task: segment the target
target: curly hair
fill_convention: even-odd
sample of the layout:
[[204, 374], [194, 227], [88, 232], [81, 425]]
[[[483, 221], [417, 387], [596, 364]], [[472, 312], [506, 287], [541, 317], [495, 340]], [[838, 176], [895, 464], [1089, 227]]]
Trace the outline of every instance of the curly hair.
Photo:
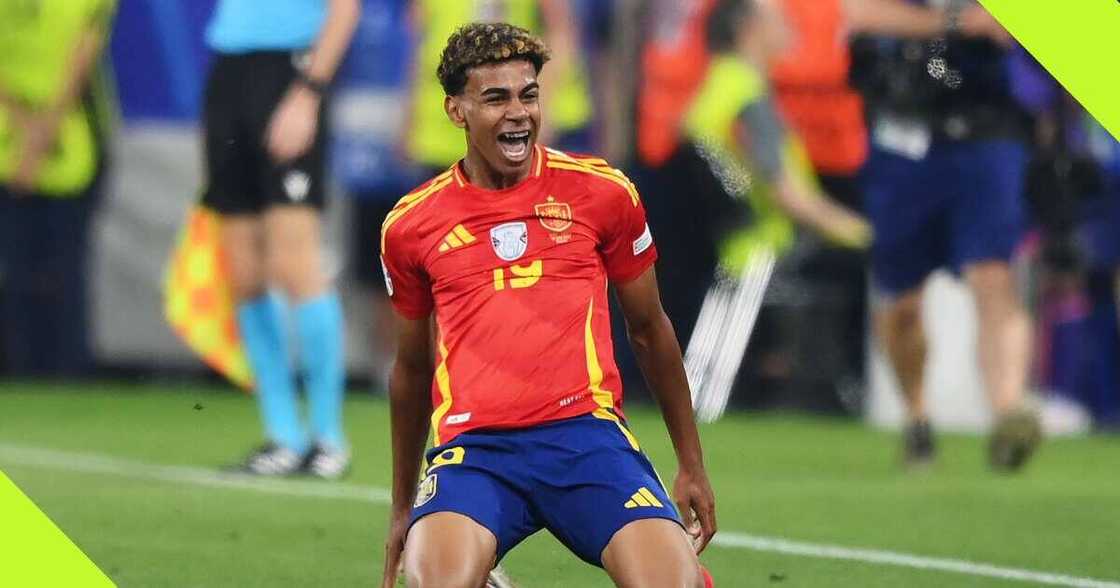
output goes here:
[[506, 23], [472, 23], [460, 27], [450, 36], [442, 53], [437, 72], [437, 76], [446, 94], [452, 96], [460, 94], [466, 86], [468, 69], [481, 65], [517, 59], [529, 60], [538, 74], [550, 57], [549, 50], [543, 41], [526, 30]]

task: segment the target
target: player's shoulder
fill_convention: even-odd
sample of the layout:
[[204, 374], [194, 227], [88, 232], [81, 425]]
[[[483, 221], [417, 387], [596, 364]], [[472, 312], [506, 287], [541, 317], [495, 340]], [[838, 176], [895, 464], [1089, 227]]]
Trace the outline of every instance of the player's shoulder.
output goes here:
[[439, 210], [433, 204], [439, 196], [453, 190], [456, 185], [454, 167], [422, 183], [399, 199], [387, 215], [382, 225], [382, 247], [391, 231], [395, 234], [403, 231], [407, 231], [407, 227]]
[[628, 177], [620, 170], [614, 167], [606, 160], [598, 156], [566, 152], [546, 147], [544, 160], [548, 173], [574, 180], [584, 185], [593, 196], [611, 198], [627, 198], [635, 208], [641, 202], [637, 189]]
[[443, 209], [435, 204], [440, 197], [454, 191], [457, 186], [454, 167], [421, 184], [397, 200], [395, 206], [385, 216], [385, 220], [381, 225], [381, 250], [385, 253], [387, 243], [415, 242], [417, 238], [419, 229], [421, 233], [424, 222]]

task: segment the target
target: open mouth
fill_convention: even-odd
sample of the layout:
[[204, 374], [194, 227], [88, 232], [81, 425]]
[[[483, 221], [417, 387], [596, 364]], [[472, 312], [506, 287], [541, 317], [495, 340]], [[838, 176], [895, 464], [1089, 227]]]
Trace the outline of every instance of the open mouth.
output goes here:
[[519, 163], [525, 160], [529, 154], [529, 143], [531, 135], [529, 129], [524, 131], [504, 132], [498, 134], [498, 145], [502, 153], [506, 158], [515, 163]]

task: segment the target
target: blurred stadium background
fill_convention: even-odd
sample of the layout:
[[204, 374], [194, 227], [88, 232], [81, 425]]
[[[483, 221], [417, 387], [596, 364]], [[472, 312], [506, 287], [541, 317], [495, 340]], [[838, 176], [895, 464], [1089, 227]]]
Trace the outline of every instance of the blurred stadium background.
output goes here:
[[[1120, 468], [1120, 336], [1117, 332], [1115, 234], [1120, 188], [1120, 146], [1052, 82], [1031, 110], [1032, 179], [1023, 198], [1032, 202], [1032, 229], [1014, 260], [1020, 292], [1028, 302], [1037, 341], [1030, 378], [1050, 439], [1024, 473], [1008, 478], [985, 470], [983, 448], [991, 416], [975, 362], [975, 318], [969, 292], [947, 274], [935, 275], [923, 309], [931, 346], [927, 384], [932, 423], [945, 434], [936, 466], [915, 476], [900, 470], [897, 432], [903, 417], [894, 376], [870, 335], [867, 310], [877, 301], [867, 285], [866, 253], [834, 247], [802, 231], [775, 268], [725, 418], [701, 428], [720, 509], [721, 538], [702, 558], [721, 586], [1120, 586]], [[91, 362], [78, 373], [16, 373], [6, 360], [14, 350], [0, 348], [0, 467], [120, 586], [372, 586], [379, 572], [390, 476], [385, 382], [391, 335], [373, 301], [384, 294], [370, 241], [377, 230], [376, 212], [415, 185], [421, 172], [402, 155], [415, 34], [408, 29], [406, 0], [365, 0], [361, 23], [332, 95], [331, 196], [326, 233], [332, 269], [344, 297], [350, 393], [345, 416], [356, 454], [353, 475], [343, 483], [243, 480], [220, 476], [216, 470], [260, 437], [254, 402], [200, 362], [165, 323], [162, 296], [165, 267], [186, 213], [196, 200], [203, 180], [198, 116], [209, 55], [202, 37], [215, 0], [121, 0], [106, 53], [116, 111], [103, 190], [93, 218], [87, 279]], [[668, 306], [687, 309], [674, 319], [685, 343], [715, 262], [703, 248], [712, 225], [678, 214], [677, 204], [659, 202], [674, 185], [643, 157], [640, 136], [649, 62], [675, 65], [657, 52], [694, 23], [705, 0], [570, 0], [593, 112], [571, 145], [602, 154], [628, 172], [644, 195], [659, 242], [674, 243], [659, 265]], [[504, 562], [518, 583], [528, 587], [606, 585], [606, 576], [569, 557], [559, 543], [541, 534]], [[631, 418], [650, 455], [665, 475], [673, 471], [672, 454], [647, 392], [619, 344]], [[0, 300], [11, 289], [0, 264]], [[691, 255], [707, 274], [696, 281]]]

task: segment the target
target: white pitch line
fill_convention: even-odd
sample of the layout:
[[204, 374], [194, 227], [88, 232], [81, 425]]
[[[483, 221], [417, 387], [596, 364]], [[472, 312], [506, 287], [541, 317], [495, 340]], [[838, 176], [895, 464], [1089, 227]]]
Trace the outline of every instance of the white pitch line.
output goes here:
[[[103, 455], [68, 452], [0, 443], [0, 464], [86, 473], [105, 474], [124, 477], [217, 488], [248, 490], [285, 496], [350, 500], [380, 504], [389, 504], [390, 493], [382, 488], [353, 484], [262, 478], [195, 467], [157, 465]], [[713, 539], [713, 545], [723, 548], [734, 548], [773, 553], [938, 571], [1073, 588], [1120, 588], [1120, 582], [999, 566], [965, 560], [929, 557], [882, 550], [854, 548], [835, 545], [807, 543], [735, 532], [722, 531]]]

